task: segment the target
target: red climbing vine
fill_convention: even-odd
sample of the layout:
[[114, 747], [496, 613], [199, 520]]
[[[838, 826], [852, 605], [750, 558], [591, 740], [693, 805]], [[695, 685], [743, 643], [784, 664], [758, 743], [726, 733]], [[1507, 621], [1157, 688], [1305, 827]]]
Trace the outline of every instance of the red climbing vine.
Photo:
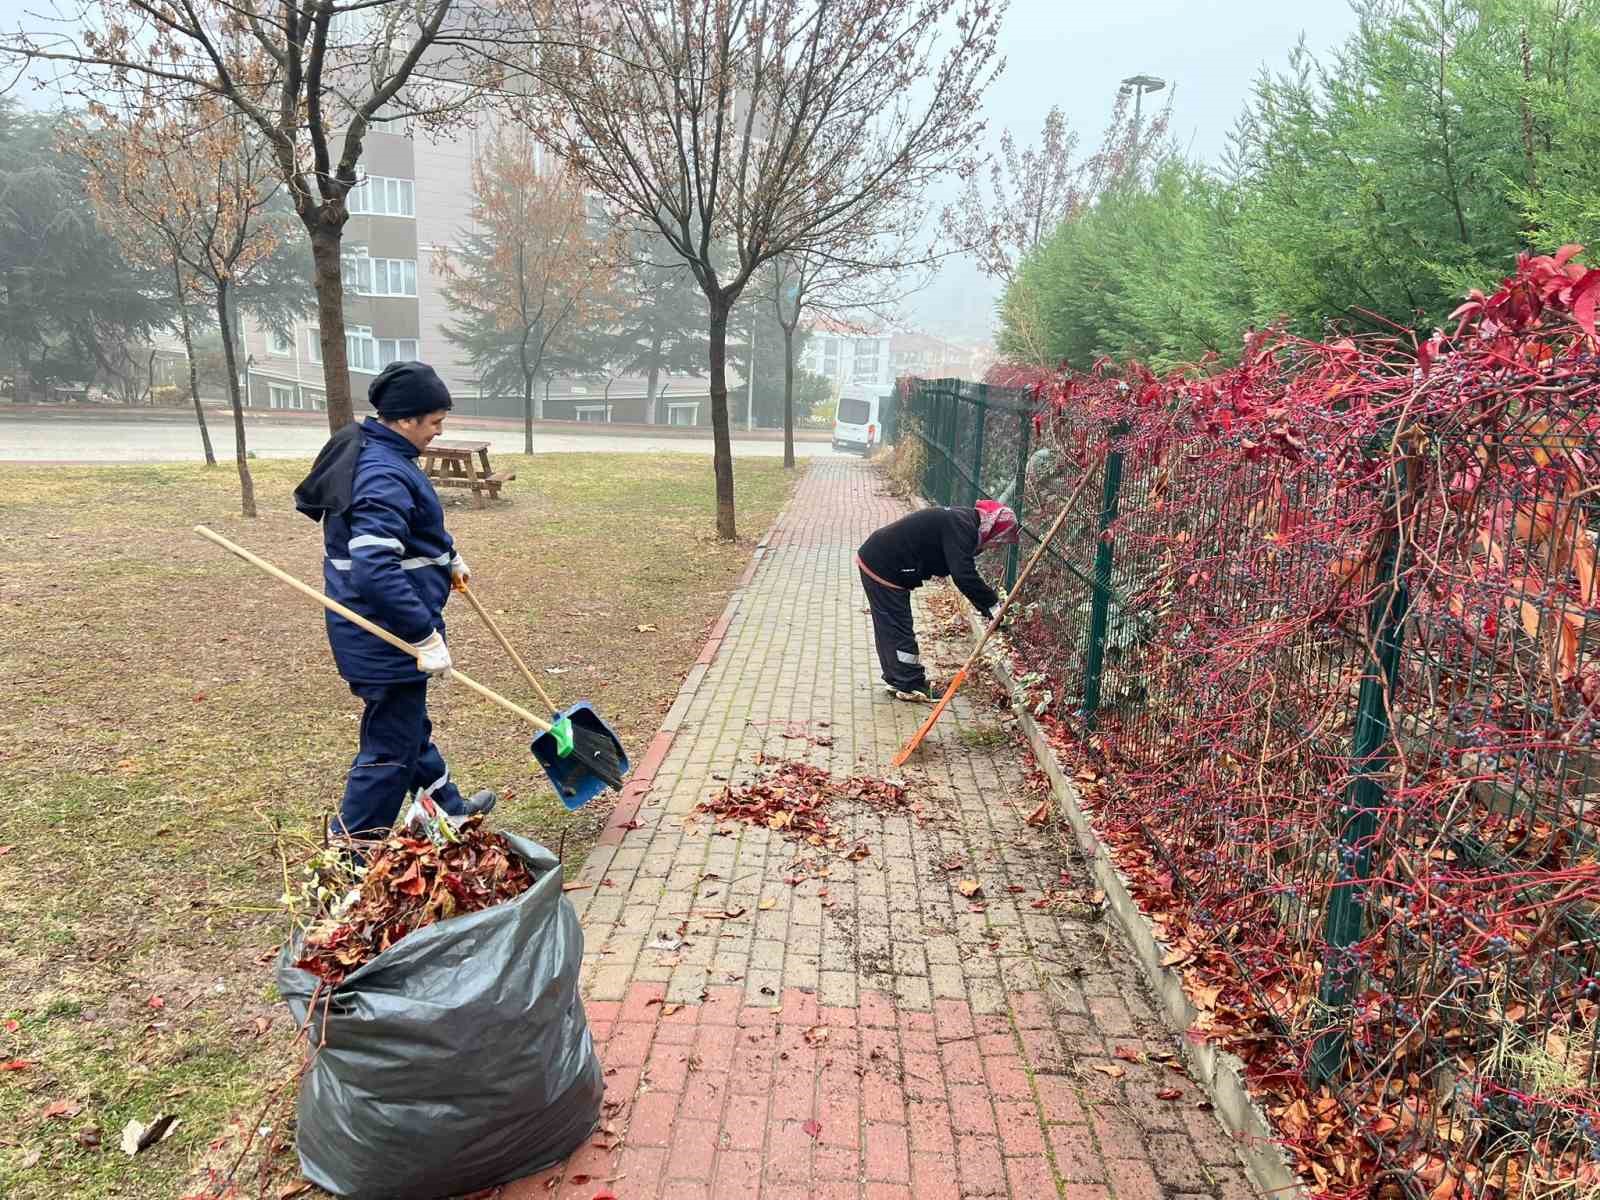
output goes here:
[[[1593, 1194], [1600, 1185], [1600, 829], [1600, 655], [1595, 532], [1600, 526], [1600, 370], [1595, 329], [1600, 277], [1571, 245], [1550, 256], [1525, 255], [1497, 291], [1469, 296], [1444, 332], [1309, 341], [1275, 329], [1251, 335], [1241, 363], [1166, 374], [1106, 362], [1034, 382], [1036, 444], [1024, 489], [1029, 514], [1050, 513], [1083, 471], [1120, 466], [1120, 482], [1087, 496], [1012, 633], [1038, 709], [1089, 785], [1094, 818], [1169, 940], [1201, 1014], [1197, 1032], [1239, 1049], [1302, 1170], [1322, 1194], [1472, 1198]], [[1095, 578], [1105, 599], [1095, 712], [1083, 711]], [[1110, 570], [1095, 576], [1095, 556], [1107, 545]]]

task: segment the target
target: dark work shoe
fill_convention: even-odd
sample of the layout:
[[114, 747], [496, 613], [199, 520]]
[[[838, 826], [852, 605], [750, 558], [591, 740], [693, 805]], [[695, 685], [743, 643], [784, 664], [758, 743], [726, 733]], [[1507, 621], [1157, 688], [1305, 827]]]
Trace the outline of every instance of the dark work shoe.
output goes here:
[[458, 816], [465, 817], [480, 814], [486, 814], [492, 810], [496, 804], [498, 799], [497, 793], [490, 789], [482, 789], [464, 800], [462, 811]]

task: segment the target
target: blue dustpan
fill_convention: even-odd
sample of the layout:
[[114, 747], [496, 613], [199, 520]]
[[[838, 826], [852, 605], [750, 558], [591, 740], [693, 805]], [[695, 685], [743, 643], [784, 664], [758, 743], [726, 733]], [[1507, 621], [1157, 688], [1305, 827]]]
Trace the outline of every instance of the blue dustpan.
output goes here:
[[531, 751], [548, 776], [557, 795], [568, 810], [580, 809], [608, 786], [620, 792], [630, 764], [619, 738], [586, 701], [581, 701], [557, 714], [553, 723], [558, 730], [565, 724], [571, 731], [572, 751], [563, 756], [557, 734], [543, 731], [531, 742]]

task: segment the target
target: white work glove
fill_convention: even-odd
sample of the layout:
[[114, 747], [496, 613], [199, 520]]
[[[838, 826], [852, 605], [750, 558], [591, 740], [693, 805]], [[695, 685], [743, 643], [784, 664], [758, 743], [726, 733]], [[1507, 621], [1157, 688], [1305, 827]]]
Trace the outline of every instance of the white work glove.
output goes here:
[[450, 567], [452, 579], [452, 588], [459, 591], [463, 589], [469, 584], [470, 576], [470, 569], [466, 561], [460, 554], [456, 553], [453, 558]]
[[452, 668], [452, 660], [443, 637], [438, 631], [434, 629], [426, 639], [413, 645], [418, 654], [417, 660], [419, 669], [431, 676], [447, 675]]

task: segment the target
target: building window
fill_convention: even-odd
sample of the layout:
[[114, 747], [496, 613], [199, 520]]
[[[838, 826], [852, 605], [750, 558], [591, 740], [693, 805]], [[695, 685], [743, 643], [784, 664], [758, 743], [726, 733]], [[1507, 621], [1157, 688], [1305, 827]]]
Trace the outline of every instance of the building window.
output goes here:
[[856, 343], [853, 370], [853, 378], [855, 382], [876, 382], [879, 370], [879, 346], [877, 341], [865, 341]]
[[307, 356], [312, 363], [322, 363], [322, 353], [320, 341], [320, 329], [318, 325], [312, 324], [306, 330]]
[[268, 385], [269, 407], [273, 409], [302, 409], [302, 403], [297, 389], [291, 386], [273, 383]]
[[829, 338], [824, 341], [823, 348], [823, 366], [822, 373], [830, 377], [838, 376], [839, 369], [839, 344], [837, 339]]
[[365, 247], [352, 247], [351, 252], [342, 257], [343, 281], [346, 289], [360, 295], [414, 297], [417, 293], [416, 261], [366, 257]]
[[346, 329], [347, 362], [350, 370], [373, 374], [377, 373], [378, 346], [372, 335], [371, 327], [353, 326]]
[[335, 11], [330, 17], [328, 23], [328, 32], [330, 37], [346, 44], [353, 44], [363, 36], [369, 22], [362, 11], [346, 9]]
[[693, 426], [698, 424], [698, 416], [699, 402], [691, 403], [668, 403], [667, 408], [668, 426]]
[[275, 329], [270, 329], [267, 335], [268, 352], [273, 355], [286, 356], [293, 354], [293, 347], [290, 337]]
[[305, 390], [301, 392], [306, 407], [314, 411], [326, 411], [326, 402], [324, 393], [320, 391]]
[[377, 358], [381, 368], [396, 362], [411, 362], [420, 360], [417, 339], [378, 339]]
[[414, 184], [412, 180], [390, 177], [368, 176], [348, 194], [347, 202], [350, 213], [354, 215], [372, 215], [406, 217], [414, 217]]
[[575, 420], [582, 422], [609, 422], [611, 418], [611, 410], [609, 405], [577, 405], [575, 409]]

